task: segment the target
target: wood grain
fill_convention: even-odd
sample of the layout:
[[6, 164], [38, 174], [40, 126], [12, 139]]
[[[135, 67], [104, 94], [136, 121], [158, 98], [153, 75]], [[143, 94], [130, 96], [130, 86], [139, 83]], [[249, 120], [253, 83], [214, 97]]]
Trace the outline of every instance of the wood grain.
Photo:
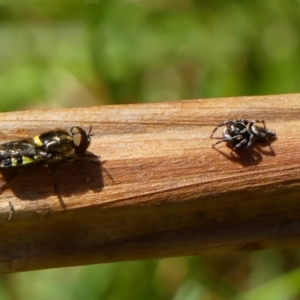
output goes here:
[[[198, 100], [145, 104], [4, 113], [0, 114], [0, 142], [29, 137], [54, 128], [68, 129], [75, 125], [87, 129], [93, 125], [92, 143], [89, 150], [95, 157], [85, 160], [50, 165], [51, 174], [41, 166], [28, 166], [17, 172], [0, 196], [0, 273], [10, 272], [117, 261], [145, 259], [197, 254], [202, 251], [223, 250], [247, 251], [275, 247], [291, 247], [300, 245], [300, 150], [300, 94]], [[215, 149], [211, 146], [216, 140], [210, 139], [211, 132], [218, 123], [233, 118], [264, 119], [268, 128], [277, 132], [278, 139], [272, 144], [274, 152], [266, 145], [259, 145], [238, 155], [222, 142]], [[6, 221], [9, 214], [9, 200], [16, 209], [10, 221]], [[7, 178], [17, 171], [13, 170], [1, 170], [2, 177]], [[54, 181], [58, 189], [58, 196], [54, 190]], [[216, 136], [221, 136], [221, 130], [217, 130]]]

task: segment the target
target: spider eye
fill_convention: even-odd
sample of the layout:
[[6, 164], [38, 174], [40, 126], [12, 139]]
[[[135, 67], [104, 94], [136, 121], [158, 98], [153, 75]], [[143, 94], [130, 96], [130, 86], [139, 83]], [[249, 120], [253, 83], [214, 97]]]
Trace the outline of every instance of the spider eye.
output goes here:
[[241, 123], [236, 123], [235, 126], [238, 130], [242, 130], [246, 128], [245, 124]]

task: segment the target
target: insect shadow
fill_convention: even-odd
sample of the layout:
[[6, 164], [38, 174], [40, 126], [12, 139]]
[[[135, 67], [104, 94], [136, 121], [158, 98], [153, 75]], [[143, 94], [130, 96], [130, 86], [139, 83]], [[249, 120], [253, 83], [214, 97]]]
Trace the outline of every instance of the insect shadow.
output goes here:
[[[217, 147], [213, 147], [213, 148], [228, 159], [232, 161], [232, 162], [239, 163], [245, 167], [250, 166], [257, 165], [262, 161], [263, 157], [263, 155], [268, 156], [275, 156], [276, 154], [273, 149], [270, 145], [266, 143], [262, 143], [261, 145], [257, 144], [250, 148], [245, 151], [234, 151], [231, 146], [232, 145], [226, 144], [226, 146], [231, 150], [230, 154], [224, 152]], [[270, 150], [265, 150], [266, 146]]]
[[96, 156], [89, 154], [89, 158], [79, 159], [67, 161], [63, 161], [46, 165], [40, 164], [31, 164], [23, 166], [11, 168], [0, 168], [0, 172], [2, 175], [2, 181], [7, 183], [3, 187], [2, 185], [0, 193], [5, 190], [9, 190], [18, 198], [22, 200], [43, 200], [48, 197], [56, 194], [63, 208], [65, 208], [63, 198], [84, 193], [89, 190], [96, 192], [102, 191], [104, 185], [103, 180], [103, 168], [100, 159]]

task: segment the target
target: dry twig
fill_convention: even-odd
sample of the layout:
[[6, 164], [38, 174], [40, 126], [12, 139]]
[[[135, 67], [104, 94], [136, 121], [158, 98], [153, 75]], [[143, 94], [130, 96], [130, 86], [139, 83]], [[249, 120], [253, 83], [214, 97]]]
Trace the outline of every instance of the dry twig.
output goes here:
[[[51, 176], [42, 166], [27, 166], [9, 182], [8, 187], [0, 196], [0, 216], [2, 224], [0, 228], [0, 269], [2, 273], [38, 269], [106, 262], [197, 254], [209, 249], [252, 250], [274, 247], [291, 247], [299, 244], [300, 154], [299, 148], [300, 108], [299, 95], [279, 95], [273, 96], [200, 100], [174, 102], [56, 110], [15, 112], [0, 114], [0, 142], [32, 136], [56, 127], [68, 129], [76, 124], [87, 129], [93, 124], [92, 144], [89, 149], [93, 154], [100, 156], [100, 161], [81, 161], [51, 165]], [[268, 129], [275, 130], [279, 139], [272, 144], [276, 155], [266, 146], [258, 146], [244, 153], [233, 153], [223, 142], [212, 149], [213, 140], [209, 138], [216, 124], [231, 118], [265, 119]], [[10, 221], [6, 221], [11, 200], [15, 209]], [[54, 193], [52, 176], [54, 178], [60, 197]], [[216, 133], [221, 137], [221, 129]]]

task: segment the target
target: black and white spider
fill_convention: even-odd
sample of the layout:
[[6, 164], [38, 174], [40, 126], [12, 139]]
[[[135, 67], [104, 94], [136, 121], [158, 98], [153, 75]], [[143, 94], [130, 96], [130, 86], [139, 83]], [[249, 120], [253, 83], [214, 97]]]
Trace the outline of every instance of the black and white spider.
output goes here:
[[[233, 119], [235, 120], [228, 120], [218, 124], [211, 134], [212, 139], [213, 135], [219, 127], [226, 126], [223, 131], [223, 136], [222, 140], [217, 142], [213, 146], [222, 142], [226, 142], [232, 146], [233, 150], [247, 150], [252, 146], [254, 142], [266, 142], [270, 144], [270, 140], [276, 139], [276, 133], [267, 129], [265, 125], [265, 121], [263, 120]], [[255, 125], [255, 121], [257, 123], [262, 123], [263, 127]]]

